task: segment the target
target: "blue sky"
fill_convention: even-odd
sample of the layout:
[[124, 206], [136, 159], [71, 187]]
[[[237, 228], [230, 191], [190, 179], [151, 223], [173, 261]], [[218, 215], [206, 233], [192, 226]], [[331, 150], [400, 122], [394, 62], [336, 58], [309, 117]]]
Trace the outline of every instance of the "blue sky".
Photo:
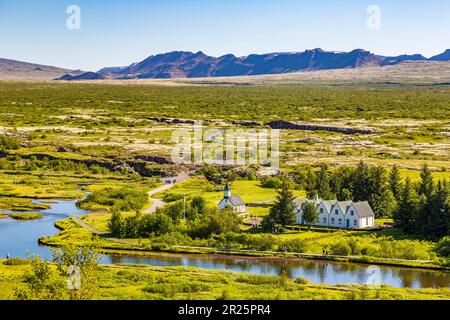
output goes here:
[[[395, 55], [405, 53], [420, 53], [430, 57], [450, 48], [450, 0], [370, 0], [334, 0], [310, 1], [294, 0], [131, 0], [126, 1], [112, 0], [0, 0], [0, 57], [86, 70], [96, 70], [104, 66], [119, 66], [142, 60], [152, 54], [176, 50], [203, 51], [207, 54], [217, 56], [228, 53], [239, 55], [280, 51], [300, 51], [318, 47], [328, 50], [346, 51], [360, 47], [382, 55]], [[81, 8], [81, 30], [71, 30], [66, 29], [67, 7], [73, 4]], [[366, 23], [368, 16], [366, 10], [369, 5], [377, 5], [381, 10], [381, 30], [368, 30]]]

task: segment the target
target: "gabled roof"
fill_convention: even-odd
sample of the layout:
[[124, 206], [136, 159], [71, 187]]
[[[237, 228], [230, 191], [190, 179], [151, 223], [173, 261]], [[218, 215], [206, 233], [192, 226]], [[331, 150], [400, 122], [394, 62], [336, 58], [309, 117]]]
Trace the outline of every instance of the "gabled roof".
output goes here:
[[237, 195], [232, 195], [229, 199], [229, 200], [233, 206], [240, 206], [245, 205], [245, 203], [241, 197]]
[[323, 200], [318, 204], [322, 203], [325, 208], [326, 209], [328, 213], [330, 213], [333, 206], [336, 202], [337, 201], [331, 200]]
[[353, 205], [355, 208], [357, 212], [357, 214], [361, 217], [374, 217], [375, 215], [371, 207], [367, 201], [363, 201], [365, 202], [357, 202], [353, 203]]
[[340, 201], [335, 204], [336, 205], [338, 205], [343, 213], [346, 214], [347, 211], [349, 206], [351, 206], [353, 202], [351, 201]]

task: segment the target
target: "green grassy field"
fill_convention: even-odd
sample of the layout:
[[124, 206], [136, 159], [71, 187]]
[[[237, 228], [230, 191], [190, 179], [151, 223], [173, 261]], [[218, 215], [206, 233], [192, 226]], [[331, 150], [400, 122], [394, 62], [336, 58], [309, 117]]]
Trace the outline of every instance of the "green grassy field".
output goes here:
[[[224, 194], [223, 190], [223, 186], [215, 186], [202, 177], [195, 177], [177, 185], [165, 192], [155, 195], [156, 198], [163, 199], [167, 197], [180, 195], [193, 196], [200, 196], [204, 198], [210, 206], [214, 206], [222, 199]], [[256, 180], [252, 181], [244, 180], [237, 180], [231, 183], [231, 186], [233, 194], [237, 194], [247, 203], [256, 203], [268, 201], [271, 204], [277, 195], [277, 191], [274, 189], [261, 187], [260, 182]], [[303, 191], [295, 190], [293, 192], [296, 197], [304, 197], [305, 193]]]
[[[235, 299], [264, 300], [274, 299], [279, 300], [352, 300], [356, 299], [373, 300], [446, 300], [450, 299], [450, 291], [446, 289], [400, 289], [384, 286], [378, 289], [370, 289], [364, 286], [338, 285], [325, 285], [303, 284], [281, 277], [260, 276], [248, 275], [224, 271], [215, 271], [181, 267], [167, 267], [133, 266], [119, 265], [117, 266], [101, 266], [97, 272], [99, 286], [94, 295], [93, 299], [108, 300], [115, 300], [119, 299], [128, 300], [169, 300], [173, 299], [186, 300], [195, 300], [200, 299], [213, 300], [222, 299], [231, 300]], [[22, 280], [24, 276], [30, 269], [29, 265], [6, 265], [0, 259], [0, 300], [14, 299], [14, 294], [17, 289], [23, 288]]]
[[[0, 130], [22, 137], [26, 145], [9, 153], [25, 155], [43, 153], [62, 159], [104, 159], [110, 156], [127, 156], [139, 154], [170, 156], [173, 145], [170, 137], [175, 128], [193, 129], [188, 125], [159, 124], [148, 119], [154, 117], [170, 117], [187, 119], [216, 119], [218, 123], [213, 126], [233, 128], [230, 123], [235, 120], [293, 120], [328, 126], [341, 126], [373, 129], [374, 135], [347, 135], [335, 132], [282, 130], [281, 135], [282, 167], [287, 168], [292, 165], [325, 162], [331, 165], [355, 164], [360, 160], [385, 166], [396, 164], [403, 168], [417, 170], [425, 161], [438, 173], [450, 169], [448, 161], [449, 151], [448, 121], [450, 110], [450, 93], [447, 87], [389, 86], [331, 86], [325, 85], [277, 87], [273, 86], [241, 87], [217, 86], [195, 87], [175, 87], [131, 84], [125, 85], [70, 83], [25, 83], [3, 82], [0, 87]], [[59, 146], [70, 147], [70, 152], [56, 152]], [[441, 174], [448, 177], [448, 173]]]

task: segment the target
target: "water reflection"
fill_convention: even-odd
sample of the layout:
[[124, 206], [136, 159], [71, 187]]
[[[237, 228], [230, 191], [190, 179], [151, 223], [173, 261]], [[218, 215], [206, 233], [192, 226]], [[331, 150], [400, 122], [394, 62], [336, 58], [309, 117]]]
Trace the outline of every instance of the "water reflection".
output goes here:
[[[149, 257], [115, 256], [105, 256], [103, 263], [121, 263], [144, 264], [156, 266], [192, 266], [209, 269], [224, 269], [251, 274], [282, 275], [294, 279], [301, 277], [306, 278], [313, 283], [330, 284], [365, 284], [370, 276], [369, 265], [350, 263], [341, 263], [325, 261], [316, 261], [301, 259], [290, 260], [282, 259], [260, 259], [213, 255], [208, 256], [202, 255], [193, 255], [189, 256], [160, 254]], [[426, 288], [450, 287], [450, 273], [446, 272], [388, 267], [380, 266], [380, 283], [397, 287]]]

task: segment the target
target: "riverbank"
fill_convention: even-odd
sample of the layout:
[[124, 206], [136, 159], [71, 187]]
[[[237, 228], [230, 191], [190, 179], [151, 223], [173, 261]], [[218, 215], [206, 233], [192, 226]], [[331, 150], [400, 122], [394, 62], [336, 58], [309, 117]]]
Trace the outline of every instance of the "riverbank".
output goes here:
[[[292, 280], [285, 277], [264, 276], [250, 275], [236, 272], [208, 270], [191, 267], [160, 267], [136, 265], [103, 265], [98, 268], [97, 274], [98, 280], [98, 287], [92, 299], [107, 300], [129, 299], [156, 300], [164, 299], [179, 300], [205, 299], [210, 300], [222, 299], [229, 300], [268, 300], [272, 299], [291, 300], [402, 300], [450, 300], [450, 290], [446, 288], [436, 289], [401, 289], [382, 285], [378, 287], [370, 288], [366, 286], [348, 285], [320, 285], [306, 283], [304, 279]], [[0, 300], [14, 299], [14, 293], [16, 289], [23, 288], [23, 276], [31, 270], [29, 264], [9, 265], [4, 265], [5, 260], [0, 260]]]
[[305, 253], [283, 252], [251, 250], [241, 250], [221, 248], [182, 246], [152, 246], [148, 239], [122, 239], [108, 238], [108, 236], [97, 230], [93, 233], [93, 228], [85, 228], [72, 219], [57, 221], [56, 226], [61, 232], [54, 236], [39, 239], [39, 243], [46, 246], [57, 247], [70, 243], [75, 243], [78, 245], [95, 245], [105, 254], [141, 256], [151, 256], [157, 253], [196, 254], [201, 254], [205, 255], [214, 254], [237, 257], [242, 256], [254, 258], [267, 258], [300, 259], [318, 260], [339, 262], [343, 262], [387, 266], [434, 270], [450, 271], [450, 266], [430, 261], [380, 258], [364, 256], [347, 256], [311, 254]]

